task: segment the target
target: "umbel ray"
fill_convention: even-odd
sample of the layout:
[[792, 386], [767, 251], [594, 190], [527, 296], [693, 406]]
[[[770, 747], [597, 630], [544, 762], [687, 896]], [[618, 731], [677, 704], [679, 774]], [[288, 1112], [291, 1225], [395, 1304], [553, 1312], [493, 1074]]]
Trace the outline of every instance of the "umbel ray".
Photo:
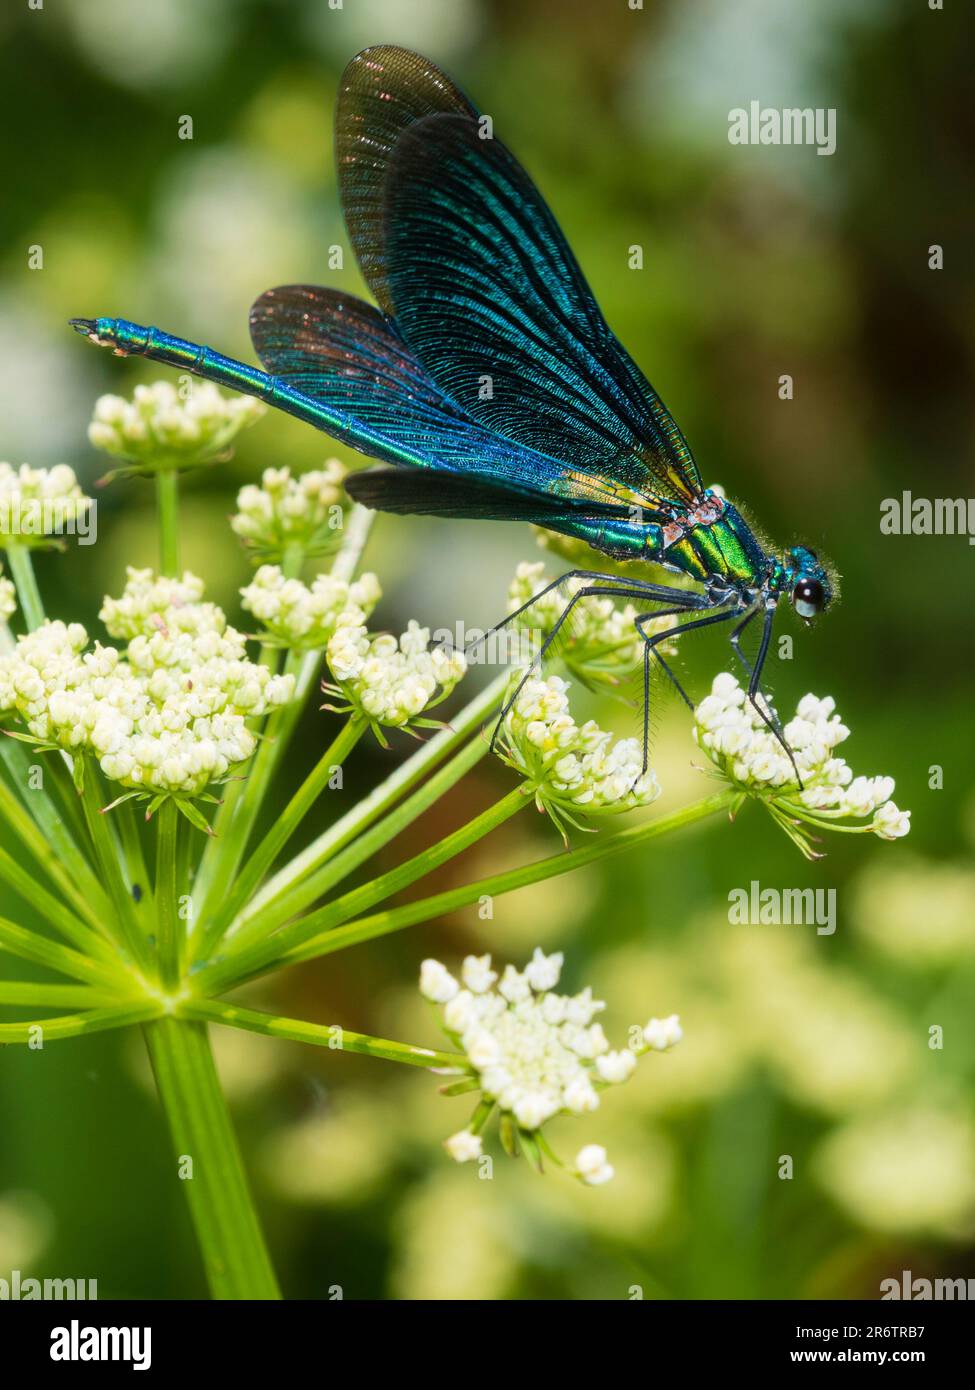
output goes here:
[[[785, 595], [807, 623], [829, 606], [835, 583], [814, 552], [802, 546], [771, 554], [732, 503], [703, 485], [692, 452], [666, 407], [607, 325], [556, 221], [528, 175], [498, 139], [487, 138], [477, 110], [434, 63], [409, 50], [386, 46], [367, 49], [350, 61], [340, 82], [334, 130], [339, 184], [348, 235], [377, 307], [337, 290], [291, 285], [262, 293], [250, 311], [250, 335], [265, 372], [163, 331], [118, 318], [73, 319], [75, 329], [119, 354], [141, 355], [266, 401], [387, 465], [349, 476], [347, 491], [367, 506], [385, 511], [462, 518], [528, 521], [578, 539], [615, 561], [640, 561], [690, 578], [691, 588], [579, 569], [554, 581], [583, 580], [535, 657], [540, 662], [579, 599], [598, 593], [636, 604], [635, 626], [643, 641], [643, 755], [648, 766], [650, 664], [656, 662], [690, 703], [659, 648], [669, 638], [699, 628], [728, 623], [731, 646], [749, 673], [748, 697], [791, 757], [779, 724], [760, 687], [778, 603]], [[741, 635], [757, 619], [760, 636], [753, 661], [740, 650]], [[648, 632], [649, 622], [673, 616], [672, 628]]]

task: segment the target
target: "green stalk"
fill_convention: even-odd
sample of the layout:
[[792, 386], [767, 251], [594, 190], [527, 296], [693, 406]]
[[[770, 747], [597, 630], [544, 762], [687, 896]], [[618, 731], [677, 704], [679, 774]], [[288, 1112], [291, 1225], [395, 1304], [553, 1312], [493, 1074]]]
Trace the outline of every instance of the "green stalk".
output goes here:
[[113, 965], [116, 959], [116, 953], [106, 940], [85, 923], [63, 902], [45, 889], [33, 873], [23, 867], [0, 848], [0, 880], [17, 893], [37, 911], [39, 915], [83, 952]]
[[[62, 816], [46, 790], [40, 788], [16, 794], [0, 778], [0, 812], [41, 869], [81, 915], [107, 936], [107, 925], [112, 906], [84, 855], [80, 850]], [[27, 788], [30, 765], [25, 746], [15, 739], [0, 735], [0, 758], [5, 762], [15, 786]]]
[[232, 948], [226, 959], [205, 971], [199, 976], [204, 993], [220, 993], [234, 982], [261, 972], [275, 962], [289, 958], [296, 947], [325, 930], [330, 932], [370, 906], [387, 898], [462, 852], [519, 811], [532, 804], [523, 787], [518, 786], [486, 810], [436, 844], [375, 879], [354, 889], [315, 912], [290, 924], [274, 935], [235, 952]]
[[0, 980], [0, 1004], [5, 1006], [26, 1005], [45, 1008], [59, 1008], [67, 1006], [83, 1009], [90, 1009], [110, 1005], [117, 997], [109, 989], [77, 984], [64, 984], [44, 982]]
[[107, 987], [116, 994], [120, 988], [131, 989], [131, 983], [121, 970], [92, 960], [74, 949], [30, 931], [4, 918], [0, 918], [0, 950], [41, 965], [98, 987]]
[[42, 1020], [0, 1024], [0, 1045], [15, 1043], [30, 1042], [35, 1035], [32, 1030], [41, 1029], [44, 1042], [126, 1027], [148, 1020], [158, 1015], [160, 1004], [150, 1001], [143, 1001], [130, 1005], [116, 1006]]
[[475, 737], [445, 766], [432, 776], [417, 792], [365, 833], [359, 835], [351, 845], [249, 917], [242, 916], [240, 929], [232, 933], [233, 950], [267, 934], [314, 902], [397, 836], [460, 780], [487, 752], [487, 742]]
[[157, 946], [161, 981], [165, 989], [173, 991], [181, 978], [180, 945], [181, 924], [178, 915], [177, 861], [180, 813], [172, 798], [167, 798], [157, 813], [157, 838], [155, 898], [157, 913]]
[[159, 525], [160, 555], [160, 574], [170, 577], [179, 577], [179, 496], [178, 471], [173, 468], [159, 468], [156, 473], [157, 512]]
[[[401, 795], [410, 790], [424, 775], [451, 754], [500, 702], [509, 674], [504, 672], [457, 714], [448, 726], [421, 744], [417, 750], [366, 796], [283, 867], [253, 898], [247, 910], [250, 914], [281, 898], [324, 864], [383, 815]], [[278, 921], [289, 914], [280, 911]], [[487, 753], [488, 745], [484, 740], [483, 751]]]
[[403, 1063], [424, 1068], [447, 1068], [468, 1071], [469, 1067], [463, 1054], [442, 1052], [374, 1037], [347, 1030], [274, 1015], [215, 1000], [192, 1000], [180, 1005], [180, 1017], [210, 1021], [260, 1034]]
[[[246, 774], [229, 783], [214, 824], [215, 835], [205, 847], [194, 889], [194, 919], [204, 923], [210, 916], [210, 905], [224, 901], [242, 860], [269, 785], [303, 709], [307, 692], [296, 689], [295, 698], [287, 706], [274, 710], [267, 720], [256, 753]], [[298, 664], [297, 654], [289, 653], [284, 670], [285, 674], [293, 674]]]
[[[313, 939], [287, 953], [276, 965], [288, 965], [314, 958], [438, 917], [475, 903], [484, 895], [498, 896], [618, 854], [666, 834], [733, 808], [738, 793], [724, 790], [671, 814], [592, 843], [577, 850], [548, 857], [543, 860], [356, 921]], [[202, 972], [201, 987], [208, 972]]]
[[349, 719], [288, 803], [262, 841], [248, 856], [245, 868], [222, 899], [215, 899], [217, 905], [207, 920], [201, 923], [201, 943], [196, 959], [205, 959], [221, 939], [228, 925], [246, 902], [319, 796], [324, 792], [335, 767], [342, 764], [366, 729], [367, 721], [354, 717]]
[[147, 947], [133, 899], [123, 876], [115, 842], [100, 806], [93, 769], [89, 763], [83, 781], [82, 802], [90, 834], [101, 873], [114, 905], [114, 914], [123, 944], [128, 948], [132, 962], [149, 975], [151, 970]]
[[28, 630], [33, 631], [45, 622], [45, 614], [33, 567], [30, 549], [21, 542], [13, 542], [8, 539], [5, 543], [8, 562], [17, 590], [19, 605], [23, 614]]
[[145, 1025], [144, 1034], [157, 1085], [179, 1162], [192, 1161], [192, 1175], [183, 1182], [213, 1298], [277, 1300], [280, 1296], [246, 1178], [236, 1137], [216, 1072], [205, 1024], [165, 1017]]

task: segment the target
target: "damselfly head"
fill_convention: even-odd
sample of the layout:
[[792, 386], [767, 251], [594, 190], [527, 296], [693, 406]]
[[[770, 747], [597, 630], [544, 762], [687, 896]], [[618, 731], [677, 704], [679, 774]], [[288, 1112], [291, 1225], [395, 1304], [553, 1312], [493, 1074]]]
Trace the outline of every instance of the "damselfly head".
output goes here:
[[787, 553], [785, 559], [787, 585], [791, 586], [790, 596], [795, 610], [799, 617], [808, 623], [825, 611], [834, 597], [834, 581], [826, 567], [812, 550], [805, 547], [793, 547]]

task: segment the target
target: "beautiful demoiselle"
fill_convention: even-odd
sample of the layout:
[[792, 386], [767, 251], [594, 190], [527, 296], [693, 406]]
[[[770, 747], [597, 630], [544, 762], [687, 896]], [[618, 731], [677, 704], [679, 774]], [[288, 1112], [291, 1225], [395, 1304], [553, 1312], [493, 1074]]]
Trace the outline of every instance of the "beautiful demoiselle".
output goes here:
[[[577, 568], [554, 582], [568, 601], [534, 657], [540, 663], [579, 600], [596, 594], [636, 603], [635, 627], [642, 640], [643, 770], [647, 770], [651, 666], [664, 671], [688, 700], [659, 648], [676, 634], [728, 621], [732, 648], [749, 673], [749, 699], [786, 747], [779, 723], [760, 686], [779, 600], [786, 595], [806, 622], [830, 604], [835, 584], [814, 552], [802, 546], [771, 554], [733, 504], [702, 482], [691, 451], [663, 402], [609, 329], [555, 219], [531, 180], [470, 102], [434, 64], [414, 52], [387, 46], [367, 49], [352, 60], [341, 78], [335, 129], [340, 190], [349, 238], [378, 308], [341, 292], [316, 286], [287, 286], [262, 293], [249, 314], [252, 340], [266, 373], [160, 330], [115, 318], [72, 319], [73, 326], [99, 345], [157, 360], [266, 401], [391, 466], [360, 472], [346, 481], [350, 495], [376, 510], [450, 517], [529, 521], [583, 541], [615, 561], [639, 560], [688, 577], [691, 588]], [[742, 634], [761, 617], [760, 638], [752, 660], [741, 651]]]

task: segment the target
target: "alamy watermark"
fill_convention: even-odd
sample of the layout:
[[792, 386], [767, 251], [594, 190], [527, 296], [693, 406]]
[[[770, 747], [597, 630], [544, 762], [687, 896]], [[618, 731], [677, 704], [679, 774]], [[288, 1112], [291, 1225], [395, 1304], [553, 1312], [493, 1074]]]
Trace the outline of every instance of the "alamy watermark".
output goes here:
[[45, 1278], [24, 1277], [19, 1269], [11, 1271], [9, 1279], [0, 1277], [0, 1301], [28, 1301], [37, 1300], [58, 1301], [97, 1300], [97, 1279]]
[[903, 491], [901, 496], [883, 499], [880, 504], [880, 533], [886, 535], [967, 535], [969, 544], [975, 546], [975, 498], [933, 498], [916, 497], [909, 491]]
[[85, 498], [87, 505], [81, 507], [72, 499], [54, 497], [12, 501], [0, 497], [0, 535], [11, 538], [22, 537], [26, 539], [69, 536], [76, 537], [80, 545], [93, 545], [97, 539], [97, 502]]
[[782, 108], [762, 107], [758, 100], [752, 100], [747, 108], [734, 108], [728, 112], [728, 139], [730, 144], [773, 145], [814, 145], [818, 156], [830, 156], [836, 151], [836, 108]]
[[903, 1270], [899, 1279], [892, 1277], [881, 1280], [880, 1286], [881, 1300], [936, 1301], [966, 1301], [975, 1299], [975, 1279], [971, 1278], [914, 1278], [911, 1270]]
[[732, 888], [728, 894], [728, 920], [731, 925], [814, 925], [818, 935], [832, 935], [836, 929], [836, 890], [819, 888], [791, 889], [763, 888], [758, 880], [752, 880], [747, 888]]

